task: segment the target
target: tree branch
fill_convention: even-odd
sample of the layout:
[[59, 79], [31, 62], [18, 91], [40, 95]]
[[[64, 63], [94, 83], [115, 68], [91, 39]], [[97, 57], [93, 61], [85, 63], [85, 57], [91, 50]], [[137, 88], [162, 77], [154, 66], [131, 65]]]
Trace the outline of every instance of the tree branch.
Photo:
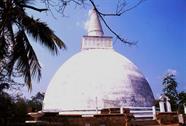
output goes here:
[[109, 30], [109, 31], [115, 35], [116, 37], [117, 38], [122, 42], [129, 45], [135, 45], [136, 43], [128, 41], [125, 39], [121, 37], [119, 36], [121, 35], [119, 35], [108, 25], [103, 16], [101, 12], [100, 14], [100, 12], [97, 8], [95, 4], [92, 0], [89, 0], [93, 6], [95, 10], [105, 25]]
[[[117, 3], [117, 6], [116, 13], [103, 13], [99, 11], [100, 15], [105, 16], [120, 16], [124, 13], [129, 11], [135, 8], [141, 4], [144, 0], [139, 0], [139, 2], [133, 6], [127, 9], [122, 11], [122, 9], [118, 10], [119, 7]], [[122, 8], [124, 8], [125, 5], [124, 4]], [[92, 1], [91, 4], [92, 2], [95, 3], [91, 0]]]
[[32, 9], [36, 11], [43, 12], [43, 11], [47, 11], [48, 9], [45, 8], [41, 9], [31, 6], [27, 5], [19, 5], [26, 8]]
[[135, 8], [140, 5], [143, 1], [146, 1], [144, 0], [139, 0], [139, 2], [133, 6], [127, 9], [120, 13], [121, 14], [122, 14]]
[[[117, 0], [117, 4], [116, 8], [115, 13], [103, 13], [100, 11], [98, 9], [94, 2], [94, 0], [57, 0], [58, 1], [57, 3], [52, 0], [40, 0], [43, 1], [48, 7], [46, 8], [50, 8], [50, 6], [55, 7], [53, 8], [57, 7], [57, 9], [56, 9], [58, 13], [61, 13], [64, 17], [64, 10], [67, 8], [65, 7], [71, 3], [76, 3], [74, 4], [81, 6], [79, 5], [84, 5], [85, 3], [85, 1], [89, 2], [95, 9], [95, 10], [99, 16], [100, 18], [108, 29], [109, 29], [109, 31], [115, 35], [117, 39], [118, 39], [122, 42], [129, 45], [134, 45], [137, 43], [135, 42], [131, 42], [126, 39], [122, 38], [119, 34], [112, 29], [105, 19], [105, 16], [120, 16], [126, 12], [127, 12], [135, 8], [140, 5], [143, 1], [146, 1], [144, 0], [137, 0], [138, 2], [134, 5], [132, 7], [126, 8], [127, 2], [127, 0]], [[51, 3], [52, 2], [55, 4], [51, 5]]]

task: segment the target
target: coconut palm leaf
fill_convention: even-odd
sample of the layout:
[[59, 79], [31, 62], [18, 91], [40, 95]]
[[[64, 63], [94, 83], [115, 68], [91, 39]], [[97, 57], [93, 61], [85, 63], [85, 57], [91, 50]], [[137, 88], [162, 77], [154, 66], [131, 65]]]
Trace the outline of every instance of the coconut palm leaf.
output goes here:
[[53, 54], [57, 54], [58, 49], [65, 48], [65, 44], [56, 36], [52, 30], [48, 27], [46, 23], [42, 22], [38, 19], [35, 20], [33, 17], [29, 17], [24, 11], [19, 9], [20, 8], [15, 8], [15, 12], [17, 13], [17, 16], [16, 16], [19, 23], [21, 24], [22, 28], [38, 42], [41, 42], [41, 44], [47, 47]]
[[17, 6], [18, 5], [24, 5], [28, 4], [32, 2], [34, 2], [34, 0], [14, 0]]
[[0, 36], [0, 61], [3, 59], [6, 53], [6, 48], [7, 50], [6, 46], [6, 42], [4, 36]]
[[16, 44], [14, 46], [14, 54], [11, 61], [13, 61], [9, 64], [12, 69], [14, 68], [22, 74], [24, 78], [25, 82], [30, 89], [32, 84], [31, 77], [37, 77], [38, 80], [40, 80], [41, 76], [41, 67], [38, 60], [36, 55], [24, 31], [23, 30], [18, 32], [15, 38], [16, 42]]
[[[8, 51], [8, 56], [6, 56], [8, 62], [7, 63], [8, 69], [7, 69], [9, 77], [13, 76], [14, 71], [15, 72], [20, 73], [24, 79], [24, 80], [28, 87], [29, 88], [31, 89], [32, 82], [32, 78], [37, 78], [39, 81], [41, 77], [41, 67], [34, 51], [28, 38], [28, 36], [29, 36], [33, 37], [36, 41], [37, 42], [41, 44], [49, 50], [53, 54], [57, 54], [59, 49], [65, 48], [65, 45], [62, 40], [56, 36], [52, 30], [48, 27], [46, 23], [43, 22], [38, 19], [34, 19], [33, 17], [28, 16], [26, 12], [25, 11], [26, 8], [32, 9], [40, 12], [47, 9], [39, 9], [32, 6], [31, 7], [31, 2], [33, 2], [33, 0], [0, 0], [0, 49], [5, 49], [5, 45], [6, 43], [8, 47], [9, 48], [5, 50]], [[1, 51], [0, 52], [4, 56], [5, 52]]]
[[59, 48], [65, 48], [65, 45], [54, 33], [45, 23], [38, 20], [34, 20], [34, 19], [27, 16], [24, 16], [21, 23], [22, 23], [22, 24], [26, 30], [28, 34], [29, 34], [37, 41], [41, 42], [41, 44], [45, 46], [53, 53], [57, 54], [58, 47]]

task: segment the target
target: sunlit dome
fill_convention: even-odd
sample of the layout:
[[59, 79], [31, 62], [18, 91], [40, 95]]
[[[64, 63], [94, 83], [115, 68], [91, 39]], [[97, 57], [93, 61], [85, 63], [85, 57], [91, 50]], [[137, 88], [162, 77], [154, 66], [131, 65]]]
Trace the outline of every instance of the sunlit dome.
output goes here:
[[[132, 107], [139, 107], [152, 106], [154, 101], [154, 97], [151, 89], [148, 83], [143, 75], [136, 66], [129, 60], [125, 57], [115, 51], [112, 46], [112, 37], [103, 36], [103, 33], [99, 19], [99, 18], [95, 11], [93, 10], [90, 20], [94, 20], [95, 21], [90, 21], [89, 25], [88, 36], [83, 36], [82, 40], [82, 44], [81, 51], [73, 56], [62, 65], [58, 70], [52, 79], [47, 89], [44, 100], [43, 107], [43, 111], [50, 112], [75, 112], [87, 110], [99, 110], [105, 108]], [[96, 31], [95, 29], [93, 26], [96, 26]]]

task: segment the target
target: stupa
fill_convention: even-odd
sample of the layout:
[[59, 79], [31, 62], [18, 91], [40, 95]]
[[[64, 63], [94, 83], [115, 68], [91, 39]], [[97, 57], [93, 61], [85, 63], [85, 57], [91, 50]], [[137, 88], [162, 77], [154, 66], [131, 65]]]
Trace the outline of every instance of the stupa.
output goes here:
[[74, 55], [63, 64], [58, 70], [52, 79], [46, 91], [46, 92], [43, 104], [43, 112], [58, 112], [62, 114], [77, 114], [96, 113], [100, 110], [108, 108], [145, 107], [152, 107], [154, 102], [154, 97], [151, 89], [147, 81], [144, 76], [139, 70], [136, 65], [124, 56], [115, 51], [112, 44], [112, 37], [104, 35], [99, 16], [93, 8], [90, 15], [88, 30], [88, 34], [82, 37], [81, 47], [80, 52]]

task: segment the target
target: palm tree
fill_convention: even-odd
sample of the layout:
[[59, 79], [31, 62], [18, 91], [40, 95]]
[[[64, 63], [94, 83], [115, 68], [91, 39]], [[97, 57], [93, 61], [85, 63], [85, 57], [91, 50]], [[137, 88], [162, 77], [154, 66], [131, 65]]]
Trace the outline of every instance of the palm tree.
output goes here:
[[[0, 67], [4, 66], [1, 64], [6, 63], [6, 72], [5, 76], [8, 76], [10, 79], [14, 74], [15, 73], [19, 73], [24, 79], [25, 84], [27, 85], [30, 90], [32, 86], [32, 78], [36, 77], [39, 81], [41, 77], [41, 67], [39, 63], [38, 59], [33, 49], [30, 41], [27, 37], [32, 37], [37, 42], [38, 42], [44, 46], [50, 51], [53, 53], [51, 54], [57, 54], [59, 49], [65, 48], [65, 45], [62, 40], [59, 39], [54, 33], [47, 25], [46, 23], [42, 22], [38, 19], [34, 19], [33, 17], [28, 16], [26, 12], [25, 11], [26, 8], [41, 12], [47, 10], [45, 9], [40, 9], [33, 6], [31, 6], [30, 0], [0, 0]], [[4, 70], [4, 68], [0, 68], [0, 70]]]

